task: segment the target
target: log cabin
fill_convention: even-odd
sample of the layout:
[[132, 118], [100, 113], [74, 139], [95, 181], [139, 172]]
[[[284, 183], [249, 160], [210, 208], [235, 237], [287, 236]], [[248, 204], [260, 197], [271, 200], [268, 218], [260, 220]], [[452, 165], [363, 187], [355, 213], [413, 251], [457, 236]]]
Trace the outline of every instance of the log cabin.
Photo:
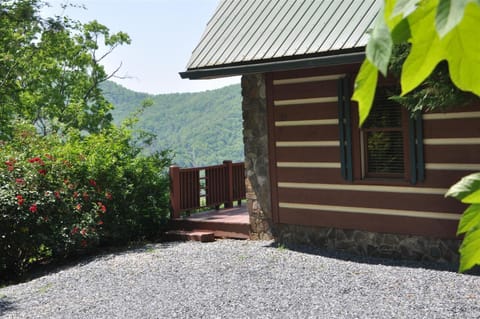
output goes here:
[[182, 78], [203, 79], [241, 75], [243, 103], [242, 101], [248, 207], [250, 216], [252, 238], [272, 238], [284, 244], [306, 244], [363, 255], [424, 260], [455, 262], [460, 241], [456, 234], [456, 227], [465, 206], [444, 195], [448, 188], [463, 176], [480, 169], [480, 103], [442, 113], [425, 113], [415, 119], [402, 106], [388, 98], [393, 85], [391, 80], [381, 80], [378, 86], [372, 111], [366, 123], [359, 128], [357, 104], [351, 100], [354, 79], [364, 58], [368, 34], [382, 2], [374, 0], [314, 1], [287, 0], [245, 1], [223, 0], [218, 5], [188, 63], [186, 70], [180, 73]]

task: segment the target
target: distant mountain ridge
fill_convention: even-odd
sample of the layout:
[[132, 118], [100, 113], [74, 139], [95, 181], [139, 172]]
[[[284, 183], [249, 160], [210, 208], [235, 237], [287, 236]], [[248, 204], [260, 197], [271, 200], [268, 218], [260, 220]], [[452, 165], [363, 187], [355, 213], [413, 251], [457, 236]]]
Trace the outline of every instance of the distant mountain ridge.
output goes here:
[[102, 86], [105, 96], [115, 107], [112, 113], [115, 122], [119, 123], [138, 109], [144, 100], [148, 99], [152, 100], [153, 105], [145, 110], [137, 124], [138, 128], [154, 133], [157, 137], [151, 149], [156, 150], [170, 149], [175, 153], [174, 162], [178, 165], [184, 167], [202, 166], [218, 164], [225, 160], [244, 161], [242, 129], [241, 91], [239, 83], [219, 89], [195, 93], [179, 93], [152, 95], [151, 94], [135, 92], [108, 80]]

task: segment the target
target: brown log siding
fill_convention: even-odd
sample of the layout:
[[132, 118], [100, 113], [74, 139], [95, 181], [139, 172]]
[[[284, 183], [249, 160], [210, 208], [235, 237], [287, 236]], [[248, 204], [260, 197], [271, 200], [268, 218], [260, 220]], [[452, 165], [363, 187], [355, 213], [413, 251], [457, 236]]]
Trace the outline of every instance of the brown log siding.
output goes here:
[[308, 125], [302, 126], [276, 127], [276, 132], [277, 141], [320, 141], [327, 140], [338, 141], [339, 137], [339, 132], [338, 125], [326, 125], [322, 126], [314, 125]]
[[325, 151], [326, 147], [276, 147], [277, 157], [277, 161], [284, 162], [316, 162], [320, 161], [331, 162], [338, 162], [340, 158], [340, 151], [338, 147], [332, 147], [328, 148], [328, 151]]
[[282, 208], [279, 213], [280, 217], [280, 223], [287, 224], [292, 224], [308, 226], [317, 226], [350, 229], [356, 229], [374, 232], [419, 235], [443, 238], [450, 238], [456, 233], [457, 222], [448, 220], [441, 220], [420, 218], [379, 215], [367, 215], [333, 212], [303, 210]]
[[[274, 85], [273, 88], [274, 99], [279, 100], [298, 99], [316, 97], [324, 97], [337, 96], [337, 82], [334, 80], [330, 81], [326, 81], [310, 82], [290, 84], [278, 85]], [[312, 92], [316, 92], [314, 96], [312, 96]]]
[[275, 121], [292, 120], [302, 120], [310, 118], [315, 119], [329, 119], [338, 117], [338, 107], [337, 102], [330, 102], [326, 103], [319, 103], [305, 104], [293, 105], [281, 107], [277, 107], [275, 110]]
[[[383, 209], [411, 210], [441, 212], [449, 213], [454, 212], [463, 212], [464, 206], [457, 201], [451, 198], [445, 199], [443, 195], [427, 194], [414, 194], [398, 193], [376, 192], [368, 192], [341, 190], [314, 190], [283, 188], [279, 188], [279, 196], [282, 202], [307, 203], [321, 205], [346, 206], [359, 207], [367, 207]], [[412, 198], [416, 201], [412, 204]]]
[[456, 119], [434, 120], [424, 120], [424, 138], [428, 139], [431, 138], [465, 138], [480, 137], [480, 133], [479, 118], [466, 118], [464, 119]]
[[[445, 199], [443, 193], [451, 185], [478, 165], [480, 171], [480, 145], [475, 138], [480, 137], [480, 108], [476, 106], [462, 109], [469, 116], [463, 119], [452, 116], [444, 118], [426, 116], [424, 123], [424, 137], [427, 141], [424, 147], [425, 168], [425, 181], [412, 186], [405, 181], [360, 180], [360, 169], [359, 139], [354, 138], [353, 155], [355, 180], [351, 184], [341, 178], [340, 168], [335, 166], [340, 163], [339, 145], [322, 143], [339, 141], [339, 129], [337, 125], [327, 123], [322, 125], [295, 123], [287, 126], [277, 123], [287, 121], [310, 121], [338, 119], [337, 102], [313, 102], [315, 98], [337, 97], [337, 78], [309, 81], [308, 78], [344, 74], [353, 80], [359, 65], [346, 66], [273, 73], [267, 75], [267, 97], [268, 105], [270, 164], [272, 192], [272, 206], [274, 221], [278, 223], [366, 230], [370, 231], [422, 235], [454, 239], [459, 216], [466, 207], [452, 199]], [[361, 185], [392, 186], [385, 192], [380, 187], [374, 191], [355, 189], [342, 189], [341, 185]], [[464, 144], [444, 142], [445, 138], [467, 139]], [[332, 185], [332, 189], [316, 189], [309, 184]], [[356, 116], [356, 105], [352, 102], [352, 116]], [[315, 146], [302, 144], [302, 142], [320, 142]], [[352, 134], [358, 133], [353, 119]], [[301, 142], [294, 146], [281, 142]], [[298, 187], [290, 187], [292, 183], [300, 183]], [[457, 164], [473, 165], [466, 168]], [[399, 187], [400, 192], [395, 192], [393, 187]], [[344, 212], [349, 206], [353, 212]], [[309, 187], [303, 187], [301, 183], [307, 183]], [[292, 104], [287, 100], [298, 100]], [[415, 187], [421, 191], [415, 193]], [[369, 207], [373, 213], [368, 213]]]
[[472, 164], [479, 163], [479, 159], [480, 147], [472, 147], [472, 145], [424, 145], [425, 153], [425, 161], [428, 163], [459, 163]]

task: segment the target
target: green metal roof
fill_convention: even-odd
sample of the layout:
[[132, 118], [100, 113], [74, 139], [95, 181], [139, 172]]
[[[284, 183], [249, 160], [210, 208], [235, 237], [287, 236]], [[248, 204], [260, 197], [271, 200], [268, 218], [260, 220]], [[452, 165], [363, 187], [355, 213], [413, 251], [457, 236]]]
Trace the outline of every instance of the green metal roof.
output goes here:
[[370, 28], [381, 5], [382, 0], [222, 0], [209, 22], [203, 35], [193, 52], [185, 72], [179, 74], [184, 78], [201, 78], [237, 75], [254, 72], [262, 72], [300, 67], [354, 62], [363, 60], [363, 50], [368, 38], [366, 31]]

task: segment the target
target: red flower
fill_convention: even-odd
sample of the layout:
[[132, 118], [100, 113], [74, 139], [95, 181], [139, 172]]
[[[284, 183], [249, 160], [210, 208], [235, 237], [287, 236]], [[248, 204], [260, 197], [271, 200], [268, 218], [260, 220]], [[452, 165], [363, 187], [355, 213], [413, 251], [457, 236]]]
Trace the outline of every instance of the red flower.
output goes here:
[[73, 235], [79, 232], [79, 228], [76, 226], [74, 226], [71, 231], [72, 236]]
[[19, 206], [22, 206], [25, 200], [24, 199], [22, 196], [23, 195], [17, 195], [16, 198], [17, 198], [17, 202]]
[[14, 161], [6, 161], [5, 163], [7, 166], [8, 171], [13, 171], [14, 169]]
[[99, 202], [97, 203], [100, 210], [101, 211], [104, 213], [106, 213], [107, 209], [105, 205], [101, 202]]
[[46, 165], [45, 164], [42, 159], [38, 157], [36, 157], [29, 159], [28, 162], [33, 163], [37, 163], [42, 166]]
[[73, 194], [73, 197], [76, 198], [77, 198], [79, 194], [78, 193], [76, 190]]
[[84, 228], [82, 228], [82, 230], [80, 232], [81, 235], [85, 237], [87, 233], [87, 230]]
[[16, 178], [15, 181], [17, 184], [23, 185], [25, 183], [24, 179], [20, 178]]
[[95, 180], [94, 179], [90, 179], [89, 182], [90, 185], [94, 187], [97, 185]]
[[45, 169], [41, 169], [37, 171], [39, 172], [38, 173], [42, 175], [46, 175], [47, 171]]
[[60, 199], [60, 193], [57, 191], [56, 192], [55, 190], [54, 195], [57, 199]]
[[100, 219], [97, 223], [97, 225], [102, 225], [105, 223], [101, 220]]
[[37, 204], [35, 203], [31, 205], [29, 209], [31, 211], [29, 212], [36, 213], [37, 211]]
[[77, 204], [75, 208], [76, 210], [80, 211], [82, 209], [82, 205], [81, 204]]

